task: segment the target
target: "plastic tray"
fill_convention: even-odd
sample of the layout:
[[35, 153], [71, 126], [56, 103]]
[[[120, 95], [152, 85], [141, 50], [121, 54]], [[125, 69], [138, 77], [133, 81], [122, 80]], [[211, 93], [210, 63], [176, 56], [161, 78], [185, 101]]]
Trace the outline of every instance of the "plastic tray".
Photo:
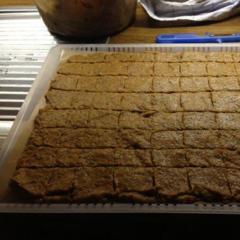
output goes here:
[[18, 158], [25, 146], [32, 129], [35, 118], [39, 111], [45, 104], [44, 96], [48, 90], [51, 81], [54, 77], [59, 63], [69, 56], [81, 52], [95, 52], [99, 51], [112, 52], [122, 51], [127, 52], [154, 51], [183, 51], [187, 50], [196, 51], [229, 51], [240, 52], [240, 44], [216, 44], [168, 45], [144, 44], [138, 45], [134, 44], [122, 45], [60, 45], [51, 49], [43, 67], [27, 97], [16, 119], [8, 137], [6, 140], [0, 153], [0, 212], [10, 213], [189, 213], [212, 214], [240, 214], [240, 204], [235, 203], [229, 204], [214, 204], [216, 203], [206, 204], [202, 203], [198, 204], [44, 204], [26, 203], [18, 201], [12, 194], [8, 184], [15, 170]]

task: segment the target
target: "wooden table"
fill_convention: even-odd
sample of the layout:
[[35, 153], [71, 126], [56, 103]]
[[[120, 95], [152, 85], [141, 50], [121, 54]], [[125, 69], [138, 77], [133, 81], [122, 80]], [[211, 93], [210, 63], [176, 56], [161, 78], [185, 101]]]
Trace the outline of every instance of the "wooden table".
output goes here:
[[[142, 8], [139, 5], [137, 11], [136, 19], [132, 26], [131, 26], [123, 32], [111, 37], [111, 43], [153, 43], [156, 35], [163, 33], [192, 33], [203, 34], [207, 32], [215, 34], [229, 34], [233, 33], [240, 32], [240, 16], [234, 17], [225, 21], [214, 23], [205, 24], [196, 26], [174, 27], [162, 27], [156, 26], [156, 24], [152, 22]], [[0, 0], [0, 6], [13, 5], [20, 5], [33, 4], [33, 0]]]
[[34, 1], [32, 0], [0, 0], [0, 6], [4, 6], [17, 5], [30, 5], [34, 4]]

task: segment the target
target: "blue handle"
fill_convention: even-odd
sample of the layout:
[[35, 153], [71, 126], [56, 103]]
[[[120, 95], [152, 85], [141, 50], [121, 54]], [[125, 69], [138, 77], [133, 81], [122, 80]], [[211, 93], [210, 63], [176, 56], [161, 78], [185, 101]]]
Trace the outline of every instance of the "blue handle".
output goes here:
[[163, 44], [173, 43], [177, 44], [184, 43], [225, 43], [236, 42], [240, 42], [240, 33], [237, 34], [229, 35], [216, 36], [218, 35], [212, 35], [206, 34], [206, 35], [186, 34], [162, 34], [157, 36], [156, 39], [156, 43]]

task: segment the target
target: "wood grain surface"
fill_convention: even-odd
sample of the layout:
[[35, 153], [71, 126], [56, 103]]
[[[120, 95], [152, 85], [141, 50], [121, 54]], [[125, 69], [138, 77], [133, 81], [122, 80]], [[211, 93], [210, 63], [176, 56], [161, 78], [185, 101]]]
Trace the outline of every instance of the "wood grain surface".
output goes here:
[[[221, 34], [227, 34], [236, 33], [240, 31], [240, 15], [227, 20], [221, 22], [204, 24], [193, 26], [186, 26], [182, 27], [170, 26], [160, 27], [157, 23], [150, 20], [148, 16], [140, 6], [138, 6], [137, 11], [136, 18], [133, 24], [129, 28], [122, 32], [111, 37], [111, 43], [153, 43], [155, 39], [156, 35], [163, 33], [193, 33], [202, 34], [206, 33]], [[34, 4], [34, 0], [0, 0], [0, 6], [19, 5]]]
[[32, 0], [0, 0], [0, 6], [4, 6], [17, 5], [30, 5], [34, 4], [34, 1]]

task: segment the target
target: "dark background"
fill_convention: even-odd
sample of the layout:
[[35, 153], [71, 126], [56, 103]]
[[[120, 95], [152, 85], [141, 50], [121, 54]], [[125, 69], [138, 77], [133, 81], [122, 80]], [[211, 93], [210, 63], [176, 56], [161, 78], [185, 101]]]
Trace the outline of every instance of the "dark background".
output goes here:
[[15, 239], [35, 240], [56, 239], [64, 239], [68, 240], [75, 239], [134, 239], [159, 239], [211, 239], [240, 239], [240, 217], [228, 215], [225, 216], [221, 215], [149, 215], [146, 214], [124, 215], [40, 215], [4, 214], [0, 216], [0, 239], [4, 240]]

